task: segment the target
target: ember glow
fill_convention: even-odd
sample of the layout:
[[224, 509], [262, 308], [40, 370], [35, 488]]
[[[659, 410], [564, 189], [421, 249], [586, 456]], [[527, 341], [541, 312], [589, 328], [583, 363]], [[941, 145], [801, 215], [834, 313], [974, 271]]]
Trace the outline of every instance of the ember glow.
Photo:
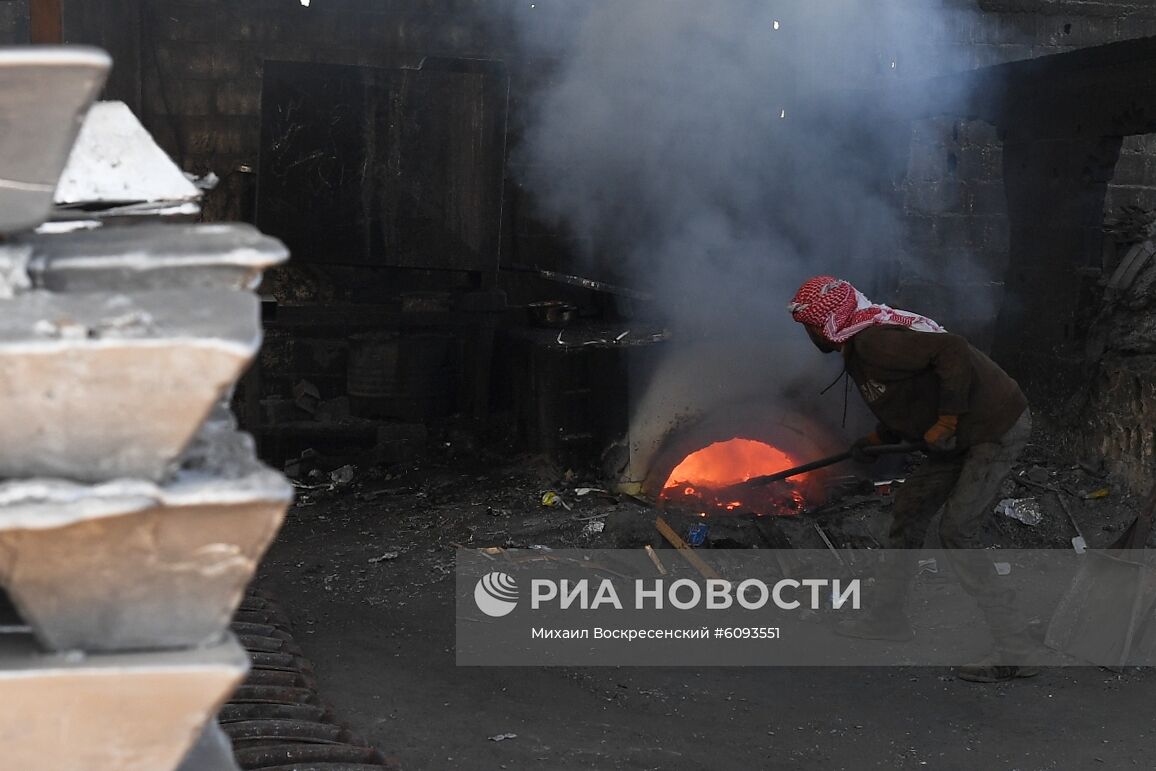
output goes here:
[[751, 490], [735, 491], [732, 486], [755, 477], [772, 474], [800, 464], [784, 452], [765, 443], [747, 439], [736, 438], [728, 441], [715, 443], [688, 456], [670, 474], [659, 497], [669, 505], [690, 508], [715, 514], [744, 513], [787, 515], [798, 513], [803, 507], [803, 499], [796, 484], [802, 477]]

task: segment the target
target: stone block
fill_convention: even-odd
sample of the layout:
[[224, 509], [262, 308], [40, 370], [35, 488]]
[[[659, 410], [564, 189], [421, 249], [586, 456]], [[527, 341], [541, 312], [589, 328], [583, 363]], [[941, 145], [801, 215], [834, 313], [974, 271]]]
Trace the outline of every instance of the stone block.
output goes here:
[[29, 270], [35, 287], [63, 293], [113, 291], [138, 291], [185, 288], [255, 289], [263, 271], [288, 259], [288, 252], [282, 243], [245, 224], [200, 224], [178, 225], [149, 224], [134, 227], [108, 228], [55, 235], [38, 235], [27, 237], [19, 242], [32, 248]]
[[43, 644], [53, 650], [105, 651], [191, 647], [218, 639], [223, 635], [262, 556], [277, 531], [292, 497], [292, 489], [281, 476], [257, 462], [250, 437], [233, 431], [228, 422], [210, 422], [184, 458], [181, 471], [164, 487], [140, 480], [120, 480], [90, 487], [57, 480], [19, 480], [0, 485], [0, 582]]
[[56, 477], [84, 481], [104, 481], [124, 476], [160, 481], [188, 443], [214, 403], [237, 379], [260, 345], [259, 300], [249, 293], [222, 290], [192, 289], [143, 292], [133, 296], [107, 293], [62, 295], [34, 292], [7, 301], [0, 322], [0, 423], [4, 426], [5, 440], [0, 446], [0, 477]]
[[13, 232], [34, 227], [46, 219], [53, 204], [53, 194], [81, 125], [81, 119], [104, 84], [110, 65], [108, 55], [95, 49], [43, 47], [0, 50], [0, 117], [4, 125], [3, 151], [0, 155], [0, 177], [8, 182], [0, 190], [0, 232]]
[[906, 192], [906, 205], [909, 211], [938, 214], [963, 211], [963, 186], [957, 182], [951, 180], [909, 185]]
[[1008, 202], [1006, 188], [1002, 182], [975, 182], [967, 186], [966, 205], [971, 214], [978, 216], [989, 216], [1008, 215]]
[[247, 655], [232, 637], [212, 646], [184, 651], [85, 656], [42, 653], [31, 638], [23, 635], [0, 635], [0, 740], [4, 745], [4, 768], [28, 770], [50, 768], [54, 771], [165, 771], [176, 768], [201, 734], [204, 726], [249, 670]]

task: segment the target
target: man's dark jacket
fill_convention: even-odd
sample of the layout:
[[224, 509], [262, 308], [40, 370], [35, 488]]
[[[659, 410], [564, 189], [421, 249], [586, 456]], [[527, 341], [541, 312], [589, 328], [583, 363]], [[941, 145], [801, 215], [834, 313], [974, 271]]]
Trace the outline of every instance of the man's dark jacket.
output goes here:
[[846, 369], [857, 384], [866, 402], [887, 433], [918, 442], [941, 415], [956, 415], [959, 419], [956, 435], [959, 448], [995, 441], [1015, 423], [1027, 406], [1027, 400], [1016, 382], [988, 357], [958, 335], [915, 331], [905, 327], [886, 325], [871, 327], [857, 334], [844, 344], [843, 353]]

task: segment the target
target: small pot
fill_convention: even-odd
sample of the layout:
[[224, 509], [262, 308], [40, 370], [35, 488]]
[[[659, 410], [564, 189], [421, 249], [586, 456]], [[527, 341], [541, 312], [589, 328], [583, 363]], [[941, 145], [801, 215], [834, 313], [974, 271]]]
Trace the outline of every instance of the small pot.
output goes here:
[[544, 327], [565, 327], [573, 321], [577, 313], [577, 307], [562, 301], [544, 301], [527, 304], [527, 309], [530, 315], [530, 320], [534, 325]]

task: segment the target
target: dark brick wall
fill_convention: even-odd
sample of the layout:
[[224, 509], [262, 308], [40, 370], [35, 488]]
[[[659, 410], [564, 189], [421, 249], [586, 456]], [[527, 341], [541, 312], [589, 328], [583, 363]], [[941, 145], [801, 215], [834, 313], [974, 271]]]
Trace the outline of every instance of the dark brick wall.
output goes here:
[[401, 2], [326, 0], [312, 3], [309, 9], [289, 0], [154, 0], [143, 6], [142, 121], [184, 168], [196, 172], [215, 171], [223, 183], [205, 202], [206, 219], [245, 219], [250, 209], [255, 180], [241, 168], [256, 168], [259, 148], [260, 98], [264, 61], [271, 60], [318, 62], [389, 67], [417, 65], [424, 56], [497, 57], [505, 52], [489, 39], [483, 26], [466, 11], [471, 3], [453, 0]]

